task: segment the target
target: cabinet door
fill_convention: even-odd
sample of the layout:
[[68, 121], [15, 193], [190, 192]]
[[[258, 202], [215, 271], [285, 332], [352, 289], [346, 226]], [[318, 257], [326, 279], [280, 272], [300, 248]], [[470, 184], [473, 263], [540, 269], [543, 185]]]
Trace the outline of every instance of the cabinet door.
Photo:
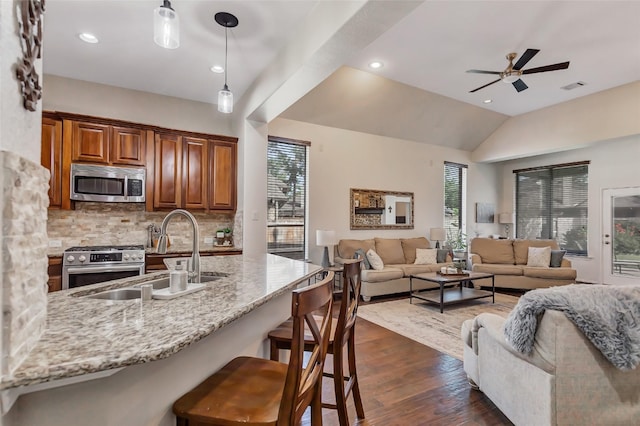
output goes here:
[[109, 130], [110, 126], [99, 124], [83, 122], [73, 122], [72, 153], [72, 161], [80, 161], [109, 164]]
[[116, 164], [145, 166], [146, 154], [145, 139], [146, 131], [139, 129], [114, 126], [111, 129], [110, 147], [111, 151], [111, 163]]
[[235, 210], [236, 206], [236, 144], [229, 142], [210, 140], [209, 181], [209, 208], [213, 210]]
[[208, 158], [208, 140], [190, 137], [183, 137], [183, 207], [187, 209], [205, 209], [207, 206], [207, 178], [208, 174], [207, 170]]
[[62, 258], [57, 257], [55, 258], [49, 258], [48, 273], [49, 278], [48, 281], [48, 292], [58, 291], [62, 289]]
[[44, 117], [43, 116], [42, 124], [41, 164], [49, 170], [51, 174], [50, 180], [49, 197], [49, 207], [60, 208], [62, 203], [62, 121]]
[[154, 208], [177, 208], [181, 206], [182, 170], [182, 137], [177, 135], [158, 133], [155, 135], [154, 186], [154, 200], [153, 204]]

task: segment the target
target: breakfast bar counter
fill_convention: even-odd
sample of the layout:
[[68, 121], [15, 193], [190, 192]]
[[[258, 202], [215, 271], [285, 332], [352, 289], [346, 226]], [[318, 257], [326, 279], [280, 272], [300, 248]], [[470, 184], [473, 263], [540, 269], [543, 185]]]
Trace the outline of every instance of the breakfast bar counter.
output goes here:
[[[47, 419], [44, 424], [63, 424], [67, 420], [91, 419], [96, 413], [110, 419], [96, 424], [171, 424], [170, 400], [197, 383], [232, 358], [242, 353], [257, 356], [267, 355], [265, 337], [268, 330], [290, 315], [291, 291], [302, 283], [306, 283], [321, 270], [320, 266], [266, 254], [256, 258], [250, 258], [244, 255], [201, 257], [201, 273], [218, 278], [206, 284], [205, 290], [168, 300], [104, 300], [82, 297], [109, 289], [135, 286], [155, 278], [167, 276], [167, 271], [103, 283], [49, 294], [46, 330], [35, 348], [14, 374], [2, 380], [3, 424], [20, 424]], [[101, 397], [101, 403], [77, 400], [68, 408], [85, 405], [86, 413], [79, 412], [57, 420], [37, 414], [46, 412], [39, 394], [46, 394], [50, 405], [69, 397], [69, 392], [79, 398]], [[109, 398], [116, 398], [115, 408], [132, 397], [136, 404], [146, 404], [143, 413], [116, 415], [104, 401]], [[8, 409], [19, 394], [13, 409]], [[107, 389], [120, 395], [106, 394]], [[166, 259], [169, 263], [178, 259]]]

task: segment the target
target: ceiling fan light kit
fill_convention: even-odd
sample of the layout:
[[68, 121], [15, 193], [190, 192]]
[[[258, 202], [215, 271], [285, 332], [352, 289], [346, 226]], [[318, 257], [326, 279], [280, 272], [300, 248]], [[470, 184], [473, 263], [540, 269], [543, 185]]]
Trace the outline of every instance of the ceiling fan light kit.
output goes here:
[[500, 81], [513, 85], [518, 93], [529, 88], [520, 77], [525, 74], [530, 74], [551, 71], [566, 69], [569, 67], [570, 61], [566, 62], [523, 70], [522, 68], [540, 51], [537, 49], [527, 49], [514, 66], [513, 61], [516, 57], [517, 53], [510, 53], [505, 56], [509, 63], [507, 68], [503, 71], [470, 70], [466, 71], [469, 73], [488, 74], [499, 75], [498, 79], [468, 92], [473, 93], [493, 84]]
[[161, 47], [169, 49], [174, 49], [178, 48], [180, 43], [179, 24], [179, 16], [171, 6], [170, 0], [163, 0], [163, 4], [154, 9], [154, 42]]
[[227, 35], [228, 28], [235, 28], [238, 24], [238, 19], [232, 14], [225, 12], [219, 12], [215, 14], [214, 18], [217, 23], [225, 28], [225, 53], [224, 76], [224, 86], [218, 93], [218, 111], [224, 113], [232, 113], [233, 109], [233, 94], [229, 89], [227, 83], [228, 66], [227, 62], [228, 52], [228, 33]]

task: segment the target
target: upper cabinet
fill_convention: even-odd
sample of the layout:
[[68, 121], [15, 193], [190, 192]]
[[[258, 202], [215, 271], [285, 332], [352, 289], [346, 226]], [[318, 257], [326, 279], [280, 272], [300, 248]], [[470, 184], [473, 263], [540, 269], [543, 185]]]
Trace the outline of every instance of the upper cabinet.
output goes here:
[[237, 202], [237, 138], [166, 129], [157, 127], [102, 118], [83, 116], [69, 113], [43, 112], [42, 131], [42, 153], [41, 164], [51, 170], [50, 207], [66, 209], [74, 208], [69, 195], [71, 163], [79, 162], [118, 166], [146, 167], [146, 207], [147, 211], [183, 208], [189, 210], [220, 211], [235, 211]]
[[209, 208], [213, 210], [235, 210], [236, 206], [236, 184], [237, 174], [236, 170], [237, 156], [236, 144], [229, 142], [216, 140], [212, 140], [209, 144], [210, 151], [209, 158]]
[[42, 121], [42, 136], [41, 159], [41, 165], [50, 170], [50, 186], [48, 194], [50, 202], [49, 208], [60, 208], [62, 203], [62, 121], [44, 116], [43, 116]]
[[170, 133], [156, 133], [155, 138], [155, 149], [153, 197], [153, 209], [180, 208], [191, 210], [236, 210], [236, 143]]
[[98, 123], [78, 121], [72, 121], [72, 162], [86, 162], [106, 164], [145, 166], [145, 131], [141, 129], [107, 125]]

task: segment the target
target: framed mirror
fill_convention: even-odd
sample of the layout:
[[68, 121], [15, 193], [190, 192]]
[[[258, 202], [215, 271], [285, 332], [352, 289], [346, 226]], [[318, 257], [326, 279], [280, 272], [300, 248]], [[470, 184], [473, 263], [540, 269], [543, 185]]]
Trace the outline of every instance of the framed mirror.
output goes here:
[[414, 229], [414, 194], [410, 192], [384, 191], [380, 190], [360, 189], [350, 188], [350, 229]]

